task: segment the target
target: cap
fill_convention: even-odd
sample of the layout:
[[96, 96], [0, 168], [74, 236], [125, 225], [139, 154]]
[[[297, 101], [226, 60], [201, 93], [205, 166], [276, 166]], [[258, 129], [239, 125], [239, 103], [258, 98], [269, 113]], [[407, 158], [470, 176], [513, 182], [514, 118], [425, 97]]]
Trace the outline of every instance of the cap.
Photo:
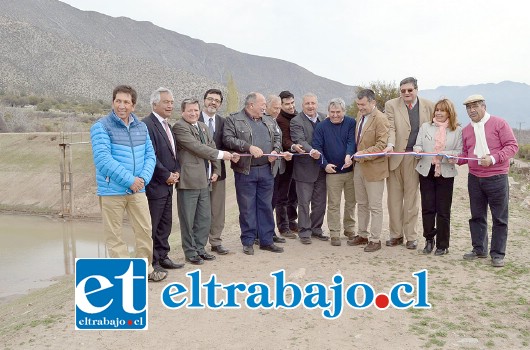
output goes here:
[[475, 94], [466, 98], [464, 102], [462, 103], [465, 105], [475, 102], [481, 101], [485, 101], [485, 99], [482, 95], [476, 94]]

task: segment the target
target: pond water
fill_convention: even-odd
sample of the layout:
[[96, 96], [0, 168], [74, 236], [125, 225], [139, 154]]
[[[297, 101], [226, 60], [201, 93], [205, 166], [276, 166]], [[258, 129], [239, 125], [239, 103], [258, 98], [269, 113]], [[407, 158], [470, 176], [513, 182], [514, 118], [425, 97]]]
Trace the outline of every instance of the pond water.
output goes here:
[[[15, 295], [24, 294], [32, 289], [45, 287], [53, 283], [53, 277], [74, 274], [75, 258], [88, 258], [107, 257], [101, 222], [71, 222], [60, 219], [36, 216], [6, 215], [0, 213], [0, 303]], [[134, 242], [132, 230], [125, 226], [124, 231], [124, 238], [131, 250], [134, 246]]]

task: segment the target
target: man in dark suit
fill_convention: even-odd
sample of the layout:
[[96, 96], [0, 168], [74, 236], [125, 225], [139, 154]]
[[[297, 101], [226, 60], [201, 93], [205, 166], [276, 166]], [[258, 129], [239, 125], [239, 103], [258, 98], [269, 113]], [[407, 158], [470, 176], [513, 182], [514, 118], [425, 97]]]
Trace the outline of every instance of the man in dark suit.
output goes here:
[[152, 113], [142, 120], [147, 126], [156, 157], [156, 165], [151, 182], [146, 186], [146, 190], [151, 218], [152, 226], [153, 252], [153, 268], [158, 269], [175, 269], [182, 268], [184, 264], [173, 262], [168, 256], [170, 249], [168, 239], [172, 229], [172, 205], [173, 185], [178, 182], [180, 174], [180, 167], [176, 151], [176, 142], [168, 121], [172, 114], [174, 102], [172, 91], [162, 87], [153, 92], [150, 99]]
[[204, 264], [204, 260], [214, 260], [215, 256], [207, 253], [204, 248], [207, 242], [211, 223], [210, 184], [216, 182], [220, 174], [219, 159], [232, 160], [232, 153], [217, 150], [214, 142], [206, 124], [198, 121], [200, 113], [198, 100], [186, 99], [181, 103], [182, 119], [178, 120], [173, 127], [178, 146], [178, 155], [181, 166], [181, 176], [177, 185], [178, 211], [181, 231], [182, 245], [187, 261], [196, 265]]
[[[225, 208], [226, 188], [225, 184], [226, 172], [225, 160], [221, 160], [221, 173], [217, 181], [212, 183], [212, 189], [210, 193], [211, 209], [211, 226], [209, 236], [209, 241], [211, 246], [211, 250], [222, 256], [226, 254], [230, 251], [222, 246], [222, 241], [221, 236], [225, 223]], [[207, 125], [209, 133], [213, 138], [217, 149], [220, 150], [223, 148], [223, 129], [225, 119], [217, 113], [223, 102], [223, 96], [221, 91], [217, 89], [210, 89], [205, 92], [204, 96], [202, 112], [200, 114], [199, 120]]]
[[[297, 208], [298, 204], [296, 190], [296, 182], [292, 179], [293, 167], [293, 162], [287, 162], [285, 165], [285, 171], [277, 176], [278, 188], [278, 199], [275, 206], [277, 226], [281, 236], [287, 238], [295, 239], [299, 230], [297, 221]], [[290, 131], [290, 125], [291, 121], [298, 113], [295, 107], [295, 102], [294, 95], [288, 91], [282, 91], [279, 96], [281, 100], [280, 111], [276, 119], [277, 123], [282, 131], [282, 147], [284, 151], [301, 152], [301, 146], [292, 142]]]
[[303, 149], [298, 151], [300, 153], [304, 152], [311, 154], [294, 157], [293, 174], [293, 178], [296, 182], [296, 190], [298, 198], [298, 217], [299, 237], [302, 244], [311, 244], [311, 236], [324, 241], [329, 240], [328, 236], [323, 235], [322, 226], [326, 208], [326, 172], [320, 166], [320, 159], [321, 155], [319, 151], [312, 148], [313, 133], [317, 123], [324, 120], [325, 116], [317, 112], [318, 102], [316, 95], [308, 93], [303, 96], [302, 108], [302, 112], [291, 120], [290, 128], [291, 138], [293, 143], [301, 145]]

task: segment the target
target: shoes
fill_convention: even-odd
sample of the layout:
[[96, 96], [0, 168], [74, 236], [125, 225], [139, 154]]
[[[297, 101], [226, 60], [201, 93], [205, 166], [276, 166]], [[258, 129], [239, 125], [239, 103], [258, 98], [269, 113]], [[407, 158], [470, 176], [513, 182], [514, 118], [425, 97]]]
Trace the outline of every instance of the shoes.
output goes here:
[[206, 253], [200, 254], [199, 253], [200, 258], [202, 258], [204, 260], [211, 261], [216, 259], [216, 256], [213, 255], [205, 252]]
[[247, 255], [254, 255], [254, 249], [252, 245], [248, 245], [250, 246], [243, 246], [243, 252]]
[[272, 245], [264, 246], [260, 246], [260, 250], [265, 250], [276, 253], [281, 253], [285, 250], [283, 248], [275, 245], [276, 244], [270, 244]]
[[155, 282], [159, 282], [163, 280], [167, 277], [168, 274], [167, 271], [157, 270], [156, 269], [148, 275], [148, 280], [151, 281]]
[[474, 251], [471, 251], [471, 252], [464, 254], [463, 259], [466, 260], [473, 260], [479, 258], [487, 258], [487, 254], [485, 253], [478, 253]]
[[350, 246], [355, 246], [364, 244], [368, 244], [368, 238], [367, 238], [357, 235], [358, 236], [354, 236], [353, 239], [347, 241], [347, 244]]
[[415, 240], [413, 241], [407, 241], [406, 244], [406, 248], [411, 250], [415, 250], [417, 247], [417, 241]]
[[500, 257], [493, 257], [491, 262], [493, 267], [503, 267], [505, 265], [504, 260], [504, 258]]
[[295, 232], [299, 232], [299, 228], [296, 222], [292, 223], [289, 226], [290, 231]]
[[173, 262], [170, 258], [166, 258], [160, 261], [159, 260], [159, 264], [162, 268], [169, 269], [179, 269], [185, 266], [181, 263], [177, 263]]
[[355, 233], [354, 232], [350, 232], [344, 231], [344, 235], [347, 237], [348, 237], [349, 240], [351, 240], [355, 237]]
[[437, 248], [434, 254], [434, 255], [438, 256], [443, 255], [445, 255], [449, 253], [449, 250], [447, 248], [443, 249]]
[[390, 239], [386, 241], [386, 246], [397, 246], [403, 244], [403, 237], [398, 237], [400, 238], [390, 238]]
[[339, 237], [331, 237], [331, 245], [334, 246], [341, 246], [341, 241]]
[[259, 240], [257, 237], [254, 241], [255, 246], [256, 245], [259, 245]]
[[434, 245], [434, 240], [426, 240], [426, 243], [424, 248], [422, 252], [424, 253], [422, 254], [430, 254], [432, 252]]
[[280, 235], [285, 238], [294, 239], [298, 236], [290, 230], [285, 230], [287, 231], [280, 231]]
[[200, 256], [196, 255], [188, 258], [186, 258], [186, 261], [192, 264], [197, 265], [201, 265], [205, 262], [204, 261]]
[[159, 263], [157, 263], [153, 264], [153, 266], [154, 270], [161, 271], [167, 273], [168, 271], [160, 266]]
[[323, 241], [325, 241], [329, 240], [329, 237], [324, 235], [321, 233], [312, 233], [311, 236]]
[[222, 246], [223, 245], [219, 245], [217, 246], [212, 246], [211, 249], [212, 252], [215, 252], [220, 255], [225, 255], [229, 253], [229, 250]]
[[307, 245], [312, 243], [312, 241], [310, 237], [300, 237], [300, 242], [303, 244]]
[[286, 241], [286, 239], [278, 236], [276, 235], [274, 235], [273, 238], [273, 242], [276, 243], [285, 243]]
[[365, 252], [374, 252], [381, 249], [381, 242], [379, 241], [376, 243], [372, 241], [371, 241], [365, 246], [364, 251]]

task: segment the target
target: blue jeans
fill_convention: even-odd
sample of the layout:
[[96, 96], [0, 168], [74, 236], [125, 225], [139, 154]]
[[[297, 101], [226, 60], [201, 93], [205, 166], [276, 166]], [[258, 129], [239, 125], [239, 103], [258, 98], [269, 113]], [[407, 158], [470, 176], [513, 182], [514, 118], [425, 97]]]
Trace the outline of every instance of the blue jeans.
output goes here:
[[241, 241], [243, 245], [250, 246], [254, 244], [254, 240], [259, 236], [260, 246], [267, 246], [273, 244], [274, 224], [273, 212], [271, 204], [274, 186], [274, 178], [272, 175], [270, 165], [266, 164], [267, 165], [251, 167], [249, 175], [236, 172], [234, 173], [235, 179], [236, 196], [240, 213], [239, 220], [241, 231]]
[[508, 232], [508, 215], [509, 191], [508, 176], [504, 174], [487, 177], [478, 177], [470, 173], [468, 176], [468, 190], [470, 201], [471, 218], [469, 221], [473, 250], [478, 254], [482, 254], [487, 253], [488, 247], [487, 208], [490, 208], [493, 223], [491, 239], [490, 255], [492, 258], [499, 257], [504, 258]]

